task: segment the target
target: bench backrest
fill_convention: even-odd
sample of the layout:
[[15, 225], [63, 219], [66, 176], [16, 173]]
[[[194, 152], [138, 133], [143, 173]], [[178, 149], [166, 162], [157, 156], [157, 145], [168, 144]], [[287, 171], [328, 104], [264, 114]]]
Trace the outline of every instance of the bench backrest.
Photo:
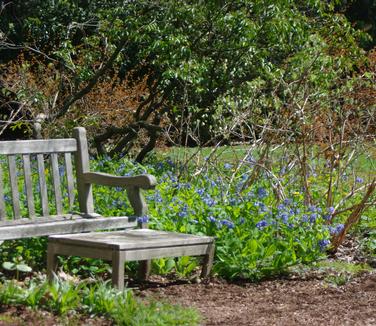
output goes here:
[[[77, 144], [76, 139], [60, 139], [56, 140], [6, 141], [0, 143], [0, 155], [5, 154], [7, 159], [9, 179], [4, 183], [4, 169], [0, 166], [0, 219], [3, 220], [7, 218], [6, 213], [4, 193], [5, 183], [10, 186], [13, 211], [13, 219], [19, 219], [26, 216], [21, 216], [20, 197], [19, 187], [20, 179], [23, 179], [28, 213], [29, 218], [36, 217], [34, 192], [33, 187], [32, 162], [37, 162], [38, 179], [38, 188], [40, 196], [40, 201], [42, 210], [41, 215], [46, 216], [50, 215], [49, 203], [46, 178], [46, 172], [51, 171], [51, 175], [53, 182], [53, 187], [54, 201], [57, 215], [63, 214], [61, 182], [62, 167], [59, 167], [58, 155], [63, 155], [65, 163], [65, 171], [67, 182], [67, 190], [69, 201], [69, 208], [72, 209], [74, 200], [74, 181], [72, 163], [72, 153], [77, 152]], [[18, 178], [22, 172], [24, 178]], [[46, 160], [50, 161], [49, 165]]]
[[[54, 228], [45, 224], [38, 230], [39, 224], [49, 221], [58, 221], [67, 218], [66, 213], [72, 213], [75, 202], [75, 194], [77, 194], [79, 206], [79, 216], [95, 217], [91, 185], [83, 181], [82, 174], [90, 171], [86, 129], [79, 127], [74, 129], [73, 138], [63, 139], [37, 140], [7, 141], [0, 141], [0, 229], [0, 240], [8, 238], [53, 234], [57, 232], [62, 232], [62, 227]], [[34, 225], [13, 236], [7, 235], [5, 229], [12, 233], [16, 227], [20, 228], [25, 227], [25, 223]], [[86, 226], [77, 227], [77, 232], [90, 229]], [[124, 223], [116, 220], [117, 227]], [[103, 225], [97, 223], [96, 227]], [[74, 226], [69, 229], [74, 231]], [[9, 212], [12, 205], [12, 213]]]

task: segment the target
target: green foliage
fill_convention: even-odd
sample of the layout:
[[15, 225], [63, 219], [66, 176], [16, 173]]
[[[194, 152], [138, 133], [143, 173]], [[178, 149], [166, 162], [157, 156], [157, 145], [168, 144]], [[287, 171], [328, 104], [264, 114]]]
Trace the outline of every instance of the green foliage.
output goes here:
[[361, 247], [365, 254], [376, 262], [376, 213], [373, 209], [363, 216], [361, 222], [354, 231], [360, 242]]
[[365, 264], [361, 264], [349, 263], [342, 261], [323, 261], [316, 264], [315, 267], [320, 271], [322, 271], [326, 273], [325, 280], [326, 282], [335, 286], [341, 286], [347, 283], [357, 276], [367, 272], [372, 271], [372, 269], [369, 265]]
[[19, 274], [20, 272], [25, 273], [30, 273], [32, 270], [32, 268], [23, 262], [23, 261], [22, 257], [18, 256], [19, 257], [14, 257], [11, 262], [9, 261], [4, 261], [2, 265], [2, 267], [6, 270], [11, 271], [15, 271], [16, 275], [16, 279], [19, 279]]
[[179, 306], [151, 300], [150, 302], [145, 303], [135, 298], [130, 290], [120, 292], [104, 283], [88, 284], [83, 283], [79, 285], [58, 280], [51, 284], [46, 282], [37, 281], [33, 281], [23, 286], [11, 281], [8, 281], [0, 284], [0, 304], [23, 304], [34, 308], [45, 309], [64, 316], [72, 312], [78, 312], [91, 315], [103, 315], [112, 320], [118, 325], [198, 325], [201, 319], [195, 310], [183, 308]]
[[[132, 140], [143, 130], [152, 138], [153, 132], [138, 123], [150, 122], [155, 126], [165, 122], [174, 125], [179, 135], [189, 135], [186, 141], [203, 144], [215, 137], [225, 139], [239, 136], [239, 128], [244, 128], [242, 137], [254, 138], [255, 127], [245, 132], [249, 124], [262, 125], [272, 115], [281, 114], [281, 110], [306, 93], [303, 87], [291, 92], [288, 85], [295, 84], [309, 72], [310, 93], [315, 95], [309, 102], [327, 97], [329, 91], [337, 87], [338, 79], [353, 74], [365, 58], [357, 42], [365, 34], [354, 30], [344, 16], [333, 11], [333, 6], [325, 1], [308, 1], [284, 0], [269, 2], [244, 0], [215, 2], [137, 1], [130, 2], [116, 1], [60, 1], [48, 2], [36, 0], [7, 5], [2, 13], [3, 18], [0, 28], [13, 42], [28, 42], [43, 50], [47, 56], [59, 62], [58, 72], [55, 77], [61, 80], [60, 87], [56, 92], [66, 97], [57, 100], [57, 111], [70, 94], [69, 89], [79, 90], [92, 79], [99, 66], [106, 62], [119, 44], [124, 44], [118, 56], [111, 66], [111, 74], [119, 77], [119, 84], [126, 79], [128, 87], [146, 80], [145, 103], [139, 103], [131, 109], [130, 122], [136, 122], [135, 127], [116, 130], [111, 134], [114, 141], [109, 142], [111, 154], [128, 152], [133, 143], [129, 141], [126, 147], [119, 138], [119, 134]], [[112, 130], [108, 123], [78, 114], [80, 123], [89, 126], [100, 124]], [[234, 119], [244, 115], [244, 121], [238, 121], [235, 130], [229, 131]], [[69, 118], [64, 125], [68, 126], [76, 123]], [[128, 115], [128, 107], [118, 108]], [[52, 107], [46, 98], [45, 107]], [[104, 74], [100, 80], [110, 77]], [[34, 91], [27, 94], [43, 93]], [[300, 130], [295, 130], [296, 138]]]

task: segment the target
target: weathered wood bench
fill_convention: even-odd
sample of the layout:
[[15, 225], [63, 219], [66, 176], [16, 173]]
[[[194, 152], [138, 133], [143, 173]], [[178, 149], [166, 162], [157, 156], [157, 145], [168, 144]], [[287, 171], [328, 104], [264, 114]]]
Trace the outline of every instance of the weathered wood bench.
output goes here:
[[[140, 189], [150, 189], [156, 186], [156, 179], [151, 175], [146, 174], [130, 177], [115, 176], [97, 172], [90, 172], [88, 148], [85, 128], [74, 128], [74, 137], [67, 139], [33, 140], [27, 141], [0, 141], [0, 155], [8, 158], [0, 165], [0, 243], [4, 240], [41, 236], [49, 236], [47, 259], [47, 273], [51, 280], [57, 268], [57, 255], [73, 255], [112, 261], [112, 277], [113, 285], [121, 289], [124, 285], [124, 262], [133, 260], [142, 262], [141, 267], [144, 277], [148, 275], [150, 268], [150, 259], [164, 257], [173, 257], [195, 255], [204, 257], [201, 277], [208, 277], [211, 268], [214, 251], [214, 241], [212, 237], [149, 230], [143, 220], [137, 218], [147, 215], [147, 206]], [[104, 217], [95, 212], [92, 191], [92, 184], [117, 187], [123, 187], [134, 210], [134, 216]], [[64, 213], [62, 187], [66, 184], [66, 196], [69, 213]], [[60, 155], [63, 160], [65, 182], [63, 184], [59, 169]], [[38, 186], [40, 213], [36, 210], [34, 191]], [[8, 165], [9, 179], [7, 183], [4, 182], [3, 165]], [[4, 184], [10, 185], [11, 199], [4, 196]], [[7, 216], [7, 200], [12, 205], [12, 216]], [[73, 212], [76, 194], [80, 212]], [[24, 193], [20, 191], [20, 179], [24, 182]], [[49, 170], [53, 185], [49, 185], [47, 174]], [[20, 203], [20, 198], [26, 198], [25, 208]], [[36, 177], [32, 167], [34, 163], [38, 172]], [[99, 230], [112, 230], [105, 232], [89, 232]], [[18, 178], [21, 170], [24, 178]], [[50, 197], [55, 197], [53, 206]], [[75, 165], [75, 179], [72, 161]], [[22, 214], [26, 209], [28, 217]]]

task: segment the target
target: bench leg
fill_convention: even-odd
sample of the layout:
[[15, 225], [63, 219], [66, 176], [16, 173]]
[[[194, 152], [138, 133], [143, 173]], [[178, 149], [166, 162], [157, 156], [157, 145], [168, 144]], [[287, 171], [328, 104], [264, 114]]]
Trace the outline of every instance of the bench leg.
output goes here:
[[209, 246], [207, 254], [204, 257], [203, 261], [203, 265], [201, 273], [201, 278], [206, 278], [210, 275], [211, 267], [212, 269], [214, 255], [215, 249], [215, 245], [214, 243]]
[[112, 285], [120, 290], [124, 290], [124, 268], [125, 260], [123, 256], [120, 251], [116, 250], [114, 250], [112, 256]]
[[55, 245], [52, 243], [48, 243], [47, 256], [47, 277], [50, 282], [51, 282], [56, 278], [56, 274], [58, 265], [57, 255], [55, 249]]
[[139, 280], [147, 280], [150, 275], [151, 267], [151, 260], [141, 260], [143, 261], [139, 261], [139, 265], [138, 276]]

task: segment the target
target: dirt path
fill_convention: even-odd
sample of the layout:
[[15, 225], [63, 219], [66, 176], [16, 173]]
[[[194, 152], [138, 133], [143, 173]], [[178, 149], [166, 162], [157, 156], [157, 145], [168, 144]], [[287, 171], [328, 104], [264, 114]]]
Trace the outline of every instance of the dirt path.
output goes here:
[[206, 319], [205, 325], [323, 325], [376, 325], [376, 274], [372, 273], [358, 278], [342, 286], [336, 287], [321, 280], [314, 279], [308, 280], [282, 280], [266, 281], [259, 284], [234, 284], [218, 280], [214, 280], [208, 284], [176, 284], [156, 278], [143, 289], [139, 291], [140, 296], [145, 297], [151, 296], [188, 306], [195, 306]]

